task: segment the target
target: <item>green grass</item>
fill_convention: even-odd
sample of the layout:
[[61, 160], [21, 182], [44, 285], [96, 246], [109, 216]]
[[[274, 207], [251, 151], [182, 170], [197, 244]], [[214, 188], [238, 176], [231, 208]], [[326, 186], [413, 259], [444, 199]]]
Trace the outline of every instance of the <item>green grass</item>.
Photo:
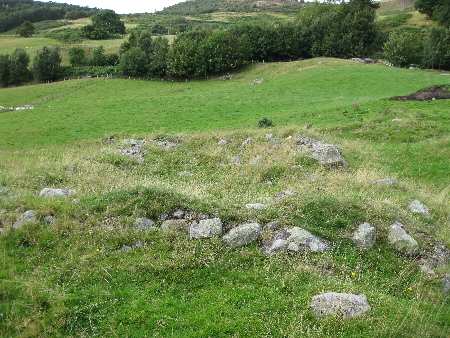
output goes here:
[[[389, 225], [399, 220], [425, 249], [431, 235], [450, 247], [450, 180], [446, 158], [450, 158], [446, 100], [423, 102], [389, 102], [390, 97], [409, 94], [433, 84], [442, 84], [448, 80], [434, 72], [398, 69], [333, 59], [315, 59], [298, 62], [253, 65], [235, 74], [231, 81], [153, 82], [117, 79], [74, 80], [50, 84], [2, 89], [0, 106], [34, 104], [36, 109], [0, 113], [0, 189], [10, 189], [15, 197], [0, 197], [0, 226], [7, 232], [0, 237], [0, 337], [413, 337], [447, 337], [450, 331], [450, 301], [441, 291], [441, 275], [450, 272], [449, 266], [438, 268], [434, 277], [421, 273], [414, 259], [400, 256], [386, 242]], [[148, 217], [161, 225], [161, 215], [182, 209], [195, 217], [202, 214], [223, 219], [225, 231], [248, 220], [265, 223], [279, 219], [282, 226], [301, 226], [333, 244], [330, 252], [262, 255], [258, 242], [239, 248], [229, 248], [218, 238], [191, 241], [181, 233], [133, 232], [135, 217]], [[365, 293], [373, 309], [354, 319], [316, 319], [310, 308], [311, 297], [323, 292]], [[296, 147], [296, 139], [303, 135], [339, 145], [349, 165], [344, 170], [329, 170], [315, 163]], [[374, 248], [363, 252], [354, 248], [349, 238], [358, 225], [366, 220], [377, 227], [379, 235]], [[116, 149], [126, 137], [146, 138], [145, 163], [101, 149]], [[75, 197], [44, 199], [36, 194], [44, 187], [70, 188], [79, 191]], [[38, 220], [17, 231], [8, 231], [21, 213], [35, 209]], [[426, 215], [411, 214], [407, 206], [414, 198], [423, 201], [432, 211]], [[180, 147], [169, 150], [158, 147], [153, 140], [183, 137]], [[371, 185], [374, 180], [394, 176], [400, 183], [394, 186]], [[245, 203], [267, 203], [268, 210], [247, 211]], [[300, 192], [278, 202], [273, 197], [286, 189]], [[257, 122], [266, 116], [276, 127], [259, 128]], [[56, 225], [46, 225], [43, 220], [46, 215], [56, 216]], [[125, 252], [118, 249], [139, 242], [144, 246]], [[247, 137], [254, 138], [246, 147], [238, 148]], [[261, 164], [250, 164], [257, 155], [263, 157]], [[178, 175], [183, 170], [195, 174], [189, 178]], [[266, 138], [267, 132], [277, 136], [275, 143]], [[229, 165], [237, 155], [242, 165]], [[253, 80], [263, 78], [263, 83], [248, 86]], [[227, 145], [217, 145], [220, 139], [229, 140]]]

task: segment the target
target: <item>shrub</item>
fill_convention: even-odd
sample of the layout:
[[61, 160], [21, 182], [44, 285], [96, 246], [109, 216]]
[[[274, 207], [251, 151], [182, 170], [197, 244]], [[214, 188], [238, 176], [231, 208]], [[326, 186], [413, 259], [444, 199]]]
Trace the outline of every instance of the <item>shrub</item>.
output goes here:
[[260, 128], [264, 128], [273, 127], [274, 125], [273, 121], [265, 117], [259, 121], [258, 124]]

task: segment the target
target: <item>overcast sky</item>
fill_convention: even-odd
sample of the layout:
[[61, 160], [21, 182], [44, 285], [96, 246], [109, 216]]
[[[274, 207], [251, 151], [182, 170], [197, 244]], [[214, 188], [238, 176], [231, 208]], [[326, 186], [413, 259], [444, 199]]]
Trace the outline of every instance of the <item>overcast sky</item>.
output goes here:
[[91, 8], [95, 7], [105, 9], [112, 9], [118, 14], [141, 13], [146, 13], [144, 12], [152, 13], [156, 10], [161, 10], [166, 7], [185, 1], [183, 0], [66, 0], [68, 1], [61, 0], [57, 0], [53, 2], [65, 3], [82, 6], [87, 6]]

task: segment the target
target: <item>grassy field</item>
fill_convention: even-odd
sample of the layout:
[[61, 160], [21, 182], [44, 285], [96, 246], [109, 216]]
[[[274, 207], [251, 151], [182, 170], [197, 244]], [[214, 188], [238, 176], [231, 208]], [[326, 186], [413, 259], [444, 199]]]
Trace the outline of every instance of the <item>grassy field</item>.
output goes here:
[[[450, 156], [448, 104], [445, 100], [422, 102], [388, 101], [393, 96], [409, 94], [433, 84], [448, 84], [448, 77], [432, 71], [398, 69], [334, 59], [315, 59], [288, 63], [256, 64], [235, 73], [230, 81], [154, 82], [118, 79], [77, 80], [0, 90], [1, 106], [32, 104], [36, 109], [0, 113], [0, 189], [10, 189], [14, 197], [0, 197], [0, 222], [6, 233], [0, 237], [1, 258], [0, 281], [0, 335], [7, 337], [390, 337], [447, 337], [450, 333], [450, 299], [441, 292], [441, 276], [450, 271], [448, 266], [436, 269], [436, 276], [422, 273], [413, 259], [401, 256], [386, 244], [387, 228], [399, 220], [426, 250], [431, 236], [450, 246], [450, 179], [447, 160]], [[229, 248], [218, 238], [190, 241], [185, 234], [154, 231], [134, 233], [133, 224], [135, 217], [147, 217], [161, 225], [161, 215], [182, 209], [196, 217], [201, 214], [222, 218], [226, 230], [251, 219], [264, 224], [278, 219], [282, 226], [299, 226], [327, 239], [334, 246], [330, 252], [264, 255], [259, 250], [259, 242], [240, 248]], [[330, 291], [366, 294], [372, 309], [361, 316], [349, 320], [315, 318], [310, 308], [311, 296]], [[303, 134], [338, 145], [349, 165], [343, 170], [330, 171], [307, 158], [297, 149], [295, 140]], [[353, 247], [350, 237], [356, 226], [366, 221], [376, 226], [380, 235], [373, 249], [362, 252]], [[129, 137], [147, 140], [145, 163], [103, 149], [115, 149]], [[75, 197], [46, 199], [35, 194], [45, 187], [77, 189]], [[38, 220], [16, 231], [8, 230], [22, 212], [35, 209]], [[415, 198], [420, 200], [432, 210], [426, 215], [412, 214], [406, 205]], [[158, 147], [153, 140], [183, 138], [179, 147], [169, 150]], [[394, 187], [372, 185], [373, 180], [394, 176], [400, 183]], [[301, 193], [278, 202], [273, 197], [289, 188]], [[267, 210], [247, 211], [245, 203], [266, 203]], [[276, 126], [265, 129], [258, 128], [258, 121], [267, 116]], [[43, 220], [48, 214], [57, 218], [55, 225], [47, 225]], [[143, 245], [126, 252], [119, 249], [139, 242]], [[253, 138], [247, 147], [238, 147], [248, 136]], [[232, 165], [234, 156], [241, 158], [241, 166]], [[276, 143], [267, 139], [267, 132], [277, 136]], [[192, 177], [179, 176], [182, 171], [192, 172]], [[217, 145], [220, 139], [229, 140], [227, 145]], [[250, 85], [255, 79], [264, 79], [263, 83]], [[263, 161], [252, 165], [258, 155]]]

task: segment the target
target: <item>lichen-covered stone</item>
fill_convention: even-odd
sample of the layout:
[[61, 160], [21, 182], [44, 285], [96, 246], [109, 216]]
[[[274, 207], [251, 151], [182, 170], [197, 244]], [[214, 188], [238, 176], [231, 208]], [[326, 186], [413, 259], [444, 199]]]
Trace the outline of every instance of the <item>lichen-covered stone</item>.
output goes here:
[[311, 306], [316, 317], [330, 316], [334, 316], [342, 318], [348, 318], [355, 317], [362, 314], [371, 309], [366, 296], [362, 294], [358, 295], [345, 293], [338, 293], [330, 292], [312, 297]]
[[418, 255], [420, 250], [418, 242], [411, 236], [402, 228], [402, 223], [396, 222], [392, 225], [391, 225], [388, 237], [388, 242], [393, 246], [395, 250], [403, 254], [410, 256], [414, 256]]
[[225, 235], [224, 235], [222, 239], [226, 244], [230, 246], [237, 247], [245, 245], [250, 243], [258, 239], [262, 231], [262, 228], [260, 224], [255, 222], [256, 223], [249, 223], [243, 224], [232, 229]]
[[218, 236], [222, 234], [222, 221], [218, 217], [213, 219], [208, 219], [196, 221], [192, 222], [190, 226], [189, 231], [190, 238], [194, 239], [205, 238], [210, 238], [214, 236]]
[[162, 232], [175, 231], [188, 232], [188, 231], [190, 224], [187, 220], [183, 219], [176, 219], [174, 220], [167, 220], [162, 223], [161, 228]]
[[17, 230], [21, 228], [24, 224], [34, 222], [38, 219], [37, 218], [35, 212], [32, 210], [28, 210], [19, 217], [17, 221], [13, 224], [12, 229]]
[[375, 227], [371, 226], [371, 224], [366, 222], [366, 223], [361, 224], [357, 230], [354, 234], [352, 238], [354, 245], [362, 249], [368, 249], [374, 245], [376, 238], [377, 232]]

